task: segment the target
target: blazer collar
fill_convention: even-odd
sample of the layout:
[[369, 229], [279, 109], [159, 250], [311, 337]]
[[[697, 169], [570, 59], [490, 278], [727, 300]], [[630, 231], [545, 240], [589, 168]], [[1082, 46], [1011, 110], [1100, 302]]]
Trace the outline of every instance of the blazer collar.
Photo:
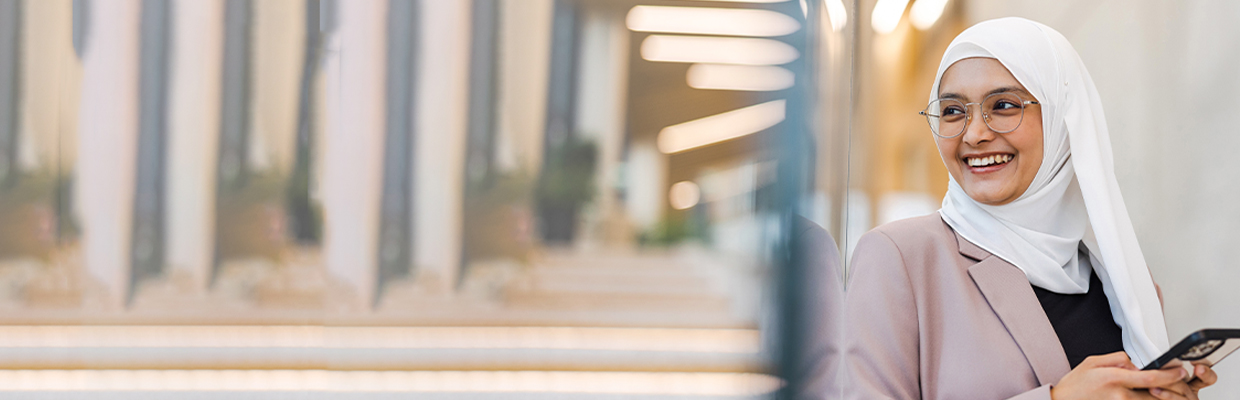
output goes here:
[[969, 242], [957, 234], [961, 254], [980, 261], [967, 269], [969, 275], [1028, 360], [1040, 385], [1054, 384], [1071, 370], [1059, 339], [1023, 272], [1015, 266]]
[[[952, 230], [949, 225], [948, 229], [952, 231], [957, 240], [958, 244], [959, 252], [963, 255], [978, 261], [985, 259], [992, 256], [992, 254], [964, 238], [954, 230]], [[947, 225], [945, 221], [943, 225]]]

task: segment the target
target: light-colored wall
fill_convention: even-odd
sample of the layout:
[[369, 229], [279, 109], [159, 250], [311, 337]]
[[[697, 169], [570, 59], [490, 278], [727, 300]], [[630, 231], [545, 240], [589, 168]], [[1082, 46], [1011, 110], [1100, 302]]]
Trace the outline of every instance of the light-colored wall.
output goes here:
[[518, 170], [535, 177], [542, 164], [542, 156], [551, 45], [552, 17], [554, 2], [549, 0], [504, 0], [499, 3], [500, 9], [497, 113], [497, 163], [499, 168], [507, 171]]
[[[1112, 141], [1119, 183], [1149, 266], [1164, 295], [1169, 335], [1173, 342], [1198, 329], [1210, 327], [1240, 328], [1240, 266], [1234, 249], [1240, 241], [1240, 160], [1234, 156], [1240, 145], [1240, 66], [1240, 25], [1236, 24], [1240, 3], [1230, 0], [1198, 0], [1170, 2], [1156, 0], [1048, 1], [988, 0], [970, 2], [969, 20], [976, 21], [1004, 16], [1022, 16], [1042, 22], [1064, 33], [1080, 54], [1101, 93]], [[1209, 398], [1240, 398], [1240, 361], [1232, 360], [1219, 364], [1220, 384], [1203, 392]]]
[[67, 131], [61, 124], [77, 122], [75, 108], [64, 109], [62, 99], [78, 90], [79, 79], [75, 79], [76, 63], [70, 36], [71, 30], [71, 2], [64, 0], [24, 1], [23, 6], [21, 73], [22, 116], [20, 120], [19, 162], [23, 169], [41, 172], [56, 170], [58, 159], [63, 159], [61, 154], [62, 142], [60, 136]]
[[294, 160], [301, 73], [305, 50], [304, 14], [305, 0], [264, 0], [252, 3], [252, 78], [252, 127], [250, 159], [251, 165], [260, 170], [273, 170], [286, 173], [291, 171]]

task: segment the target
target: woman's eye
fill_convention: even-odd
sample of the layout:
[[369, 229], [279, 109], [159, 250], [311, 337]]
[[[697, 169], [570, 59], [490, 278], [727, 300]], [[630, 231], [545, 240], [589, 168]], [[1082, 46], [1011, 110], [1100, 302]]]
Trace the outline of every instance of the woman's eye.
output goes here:
[[1006, 100], [1001, 100], [996, 102], [992, 109], [997, 110], [1003, 110], [1008, 109], [1019, 108], [1019, 105], [1012, 101]]
[[942, 115], [946, 116], [953, 115], [957, 115], [964, 114], [964, 111], [958, 107], [948, 107], [944, 109], [943, 108]]

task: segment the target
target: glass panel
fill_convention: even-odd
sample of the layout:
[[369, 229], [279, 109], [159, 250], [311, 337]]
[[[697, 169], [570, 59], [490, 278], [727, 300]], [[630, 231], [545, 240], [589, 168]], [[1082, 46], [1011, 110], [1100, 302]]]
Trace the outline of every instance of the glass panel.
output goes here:
[[814, 284], [842, 285], [842, 246], [847, 237], [847, 174], [855, 20], [814, 1], [715, 2], [596, 0], [329, 1], [311, 0], [132, 1], [0, 0], [0, 310], [0, 336], [29, 357], [1, 362], [1, 390], [51, 391], [79, 395], [229, 391], [240, 396], [308, 392], [348, 398], [405, 395], [460, 398], [560, 395], [577, 398], [708, 396], [752, 399], [822, 389], [820, 376], [825, 359], [800, 356], [801, 349], [822, 344], [804, 333], [827, 324], [833, 298], [819, 296]]

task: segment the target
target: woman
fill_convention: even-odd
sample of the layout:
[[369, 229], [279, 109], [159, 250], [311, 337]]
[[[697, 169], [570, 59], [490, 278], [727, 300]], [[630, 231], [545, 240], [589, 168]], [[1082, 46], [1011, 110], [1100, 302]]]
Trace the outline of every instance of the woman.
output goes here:
[[1207, 367], [1184, 368], [1138, 371], [1169, 347], [1157, 289], [1144, 262], [1115, 178], [1107, 128], [1097, 92], [1078, 55], [1064, 37], [1047, 26], [1017, 17], [982, 22], [961, 33], [949, 46], [940, 65], [925, 113], [951, 180], [940, 214], [899, 221], [881, 226], [863, 236], [854, 251], [845, 306], [841, 387], [847, 399], [1065, 399], [1128, 398], [1196, 399], [1198, 390], [1215, 382], [1215, 373]]

